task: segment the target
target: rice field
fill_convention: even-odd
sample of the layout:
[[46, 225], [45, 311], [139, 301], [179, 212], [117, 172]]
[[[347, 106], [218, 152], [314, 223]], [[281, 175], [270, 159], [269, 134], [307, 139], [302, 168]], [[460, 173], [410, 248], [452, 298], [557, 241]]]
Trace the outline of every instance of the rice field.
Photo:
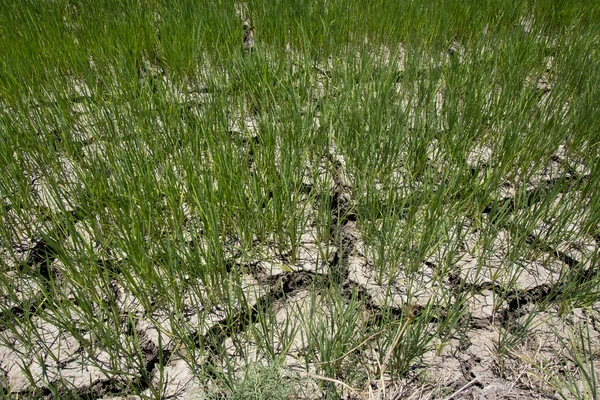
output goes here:
[[507, 399], [599, 399], [600, 355], [600, 2], [580, 0], [379, 0], [368, 2], [357, 0], [215, 0], [7, 0], [0, 4], [0, 399]]

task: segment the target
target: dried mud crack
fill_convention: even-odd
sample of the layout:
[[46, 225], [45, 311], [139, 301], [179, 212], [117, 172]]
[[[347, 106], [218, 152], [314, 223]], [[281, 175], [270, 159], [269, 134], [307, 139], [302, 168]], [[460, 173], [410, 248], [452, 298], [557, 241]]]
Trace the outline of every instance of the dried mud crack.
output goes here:
[[543, 201], [546, 196], [553, 191], [560, 193], [564, 193], [576, 190], [582, 187], [585, 182], [590, 178], [590, 174], [580, 175], [573, 172], [568, 175], [550, 179], [540, 182], [536, 187], [528, 189], [523, 192], [513, 196], [509, 196], [493, 202], [487, 205], [482, 211], [483, 214], [489, 214], [491, 217], [491, 222], [495, 224], [501, 218], [518, 210], [529, 208], [537, 203]]
[[[338, 287], [343, 297], [348, 301], [354, 298], [362, 302], [370, 315], [368, 325], [378, 326], [383, 319], [402, 320], [425, 317], [427, 323], [442, 323], [451, 312], [444, 306], [430, 307], [425, 315], [427, 305], [408, 300], [405, 305], [380, 307], [364, 284], [350, 278], [351, 258], [361, 240], [357, 227], [351, 190], [344, 177], [346, 173], [342, 164], [331, 154], [329, 160], [333, 166], [333, 186], [329, 197], [319, 201], [327, 201], [330, 207], [330, 245], [336, 248], [327, 263], [327, 272], [293, 271], [272, 275], [257, 262], [239, 264], [235, 261], [227, 261], [228, 274], [237, 269], [248, 271], [267, 292], [251, 304], [217, 321], [204, 333], [190, 332], [187, 339], [209, 356], [205, 361], [208, 369], [216, 379], [224, 343], [230, 338], [238, 336], [258, 321], [258, 316], [278, 304], [284, 304], [296, 293], [308, 290], [317, 292], [333, 285]], [[494, 282], [472, 283], [466, 281], [457, 273], [449, 275], [447, 282], [456, 295], [468, 293], [471, 297], [489, 290], [498, 295], [503, 306], [487, 320], [490, 325], [499, 324], [509, 327], [528, 304], [547, 304], [560, 300], [569, 286], [564, 281], [576, 281], [582, 285], [592, 281], [597, 274], [594, 267], [583, 269], [581, 262], [537, 238], [534, 234], [529, 234], [526, 241], [528, 245], [551, 256], [568, 267], [570, 271], [558, 283], [537, 285], [526, 290], [508, 289]], [[98, 379], [90, 386], [63, 392], [82, 398], [94, 399], [109, 395], [124, 395], [154, 390], [154, 376], [175, 354], [170, 347], [160, 348], [145, 337], [145, 330], [127, 329], [127, 335], [139, 341], [136, 378], [132, 379], [126, 388], [119, 382], [118, 374], [110, 378]], [[50, 229], [31, 248], [21, 268], [38, 277], [45, 284], [41, 292], [48, 293], [55, 289], [52, 283], [60, 278], [53, 266], [67, 237], [65, 224], [75, 224], [87, 217], [76, 210], [67, 213], [54, 229]], [[523, 202], [523, 196], [506, 198], [485, 208], [482, 214], [512, 213], [521, 208], [527, 208], [540, 201], [557, 185], [566, 190], [563, 186], [568, 182], [570, 188], [579, 188], [587, 176], [578, 178], [566, 177], [545, 181], [538, 187], [526, 192]], [[2, 312], [1, 319], [3, 327], [26, 316], [30, 318], [42, 314], [46, 309], [45, 296], [31, 298]], [[98, 259], [98, 267], [117, 277], [121, 274], [124, 260], [117, 261]], [[461, 364], [461, 372], [465, 380], [473, 380], [478, 376], [472, 370], [482, 359], [474, 359]], [[105, 299], [115, 307], [121, 300], [117, 280], [113, 278], [110, 285], [112, 297]], [[52, 397], [58, 394], [44, 386], [20, 392]], [[84, 351], [81, 347], [72, 357], [61, 361], [60, 366], [64, 368], [75, 360]], [[425, 261], [423, 265], [434, 270], [440, 268], [435, 262]], [[497, 228], [513, 229], [510, 223], [500, 223]], [[307, 194], [311, 194], [312, 188], [308, 186], [302, 190]], [[482, 384], [477, 382], [473, 385], [481, 390]], [[187, 246], [194, 247], [194, 241], [188, 241]], [[124, 317], [119, 323], [126, 323]], [[486, 327], [480, 324], [474, 327]], [[452, 385], [458, 387], [458, 381]], [[240, 254], [232, 254], [234, 258]]]
[[[595, 116], [596, 31], [576, 25], [566, 5], [550, 10], [502, 4], [501, 19], [484, 7], [453, 7], [452, 17], [416, 4], [390, 8], [384, 19], [377, 7], [346, 15], [356, 5], [324, 5], [290, 12], [284, 2], [274, 6], [243, 3], [166, 7], [152, 3], [142, 10], [110, 10], [84, 2], [64, 7], [48, 4], [48, 12], [8, 10], [0, 18], [15, 25], [19, 35], [0, 35], [10, 49], [0, 63], [19, 73], [4, 80], [6, 96], [0, 101], [0, 125], [5, 131], [0, 159], [8, 166], [0, 177], [0, 292], [0, 398], [166, 399], [247, 398], [248, 388], [271, 384], [265, 397], [276, 397], [291, 384], [296, 392], [278, 398], [382, 400], [405, 398], [484, 399], [569, 397], [569, 385], [579, 388], [597, 371], [600, 338], [598, 194], [598, 145]], [[426, 28], [407, 41], [402, 26], [407, 23]], [[430, 41], [434, 31], [463, 30], [468, 30]], [[98, 14], [106, 24], [97, 41], [99, 25], [86, 23]], [[392, 28], [384, 39], [371, 30], [386, 25]], [[555, 10], [567, 28], [553, 31]], [[45, 51], [25, 51], [32, 43]], [[58, 79], [42, 79], [51, 71]]]

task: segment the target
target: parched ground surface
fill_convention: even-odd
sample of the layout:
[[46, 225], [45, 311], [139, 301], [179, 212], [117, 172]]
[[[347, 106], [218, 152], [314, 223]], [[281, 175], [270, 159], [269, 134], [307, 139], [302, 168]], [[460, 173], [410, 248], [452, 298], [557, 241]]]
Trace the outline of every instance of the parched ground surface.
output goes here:
[[[92, 218], [79, 219], [76, 208], [62, 214], [81, 234], [75, 239], [50, 222], [36, 221], [38, 226], [25, 229], [10, 252], [19, 264], [4, 272], [13, 289], [12, 297], [5, 296], [0, 364], [5, 390], [21, 396], [43, 388], [50, 383], [64, 385], [80, 395], [107, 398], [131, 398], [118, 395], [130, 385], [147, 395], [184, 399], [201, 398], [212, 390], [194, 371], [194, 365], [243, 371], [251, 364], [265, 362], [265, 345], [258, 345], [252, 335], [269, 335], [270, 350], [278, 354], [287, 373], [299, 378], [297, 398], [319, 398], [324, 391], [317, 364], [305, 362], [302, 353], [319, 347], [310, 342], [315, 321], [326, 320], [330, 336], [321, 340], [343, 340], [335, 335], [353, 334], [351, 330], [369, 331], [369, 325], [386, 313], [392, 321], [411, 327], [411, 321], [425, 313], [418, 332], [406, 333], [425, 343], [414, 360], [408, 354], [405, 377], [368, 376], [369, 386], [351, 389], [340, 384], [346, 377], [336, 379], [343, 398], [443, 398], [457, 392], [456, 398], [556, 398], [552, 388], [535, 377], [537, 364], [556, 375], [577, 367], [568, 351], [574, 332], [584, 326], [593, 346], [588, 361], [597, 365], [598, 324], [598, 302], [590, 306], [558, 309], [565, 294], [564, 277], [576, 271], [581, 286], [594, 277], [599, 244], [592, 238], [579, 237], [552, 247], [534, 234], [523, 238], [535, 256], [508, 262], [511, 242], [518, 233], [509, 223], [498, 227], [498, 234], [484, 255], [476, 254], [482, 237], [474, 221], [465, 219], [459, 244], [450, 264], [444, 261], [445, 254], [433, 254], [414, 271], [406, 271], [401, 264], [381, 278], [373, 266], [353, 212], [351, 187], [344, 185], [344, 160], [332, 153], [331, 216], [336, 222], [329, 242], [319, 242], [310, 222], [301, 237], [295, 263], [263, 243], [259, 258], [242, 258], [232, 238], [227, 263], [237, 272], [231, 283], [231, 290], [242, 290], [244, 301], [224, 307], [205, 308], [200, 286], [177, 295], [182, 307], [175, 316], [168, 308], [148, 312], [132, 292], [119, 283], [119, 266], [128, 260], [104, 248], [96, 249], [103, 255], [98, 261], [117, 272], [104, 279], [97, 277], [98, 300], [110, 305], [103, 309], [96, 304], [79, 304], [77, 291], [64, 276], [56, 243], [67, 250], [78, 239], [91, 249], [97, 245], [89, 234]], [[368, 341], [361, 346], [344, 351], [346, 360], [360, 360], [360, 364], [339, 366], [347, 374], [375, 373], [383, 350]], [[82, 307], [99, 319], [98, 327], [119, 331], [115, 348], [96, 342], [94, 332], [87, 329], [65, 331], [64, 326], [77, 327]], [[528, 191], [551, 191], [556, 178], [542, 176]], [[49, 297], [64, 304], [71, 315], [56, 315], [55, 307], [47, 307]], [[352, 325], [339, 316], [350, 303], [356, 308]], [[332, 281], [338, 283], [340, 289], [336, 304], [326, 294]], [[265, 327], [257, 319], [258, 309], [274, 321]], [[199, 347], [191, 351], [181, 344], [182, 334]], [[563, 177], [578, 182], [587, 179], [585, 173]], [[511, 214], [526, 212], [528, 208], [510, 207]], [[506, 196], [500, 202], [513, 205], [514, 198]], [[443, 336], [427, 338], [436, 331], [445, 332]], [[228, 354], [227, 363], [218, 356], [224, 351]], [[486, 210], [480, 218], [487, 221], [491, 214]]]
[[[53, 170], [34, 169], [39, 161], [25, 151], [14, 155], [24, 167], [22, 184], [31, 197], [18, 203], [5, 195], [2, 222], [11, 226], [2, 237], [2, 293], [0, 309], [0, 393], [8, 398], [71, 397], [114, 399], [152, 398], [191, 399], [225, 396], [254, 369], [275, 364], [281, 370], [274, 383], [265, 378], [261, 384], [294, 388], [288, 398], [399, 399], [403, 398], [520, 399], [574, 397], [575, 390], [593, 390], [599, 365], [598, 234], [588, 229], [598, 167], [573, 155], [564, 143], [530, 173], [510, 170], [490, 189], [491, 199], [481, 206], [456, 210], [455, 204], [469, 204], [469, 193], [448, 193], [440, 189], [451, 183], [440, 154], [448, 150], [443, 137], [426, 137], [421, 175], [404, 163], [401, 149], [391, 154], [399, 161], [384, 179], [363, 184], [351, 148], [340, 131], [333, 133], [327, 147], [305, 159], [293, 189], [294, 209], [284, 210], [282, 224], [294, 224], [292, 246], [277, 240], [277, 234], [245, 240], [228, 231], [209, 236], [210, 209], [203, 209], [191, 184], [182, 183], [176, 196], [162, 189], [170, 176], [180, 183], [194, 178], [179, 161], [192, 153], [160, 155], [162, 116], [150, 115], [159, 139], [136, 141], [118, 128], [106, 134], [107, 123], [119, 118], [105, 114], [84, 83], [73, 83], [68, 101], [73, 122], [70, 139], [55, 132], [58, 159]], [[294, 157], [281, 141], [267, 144], [266, 123], [280, 124], [286, 113], [272, 120], [245, 103], [241, 108], [231, 107], [228, 126], [219, 128], [229, 139], [231, 159], [254, 179], [270, 165], [283, 177], [287, 157]], [[335, 84], [336, 67], [332, 59], [310, 68], [308, 104], [301, 107], [307, 129], [335, 132], [345, 127], [327, 114], [326, 101], [352, 89]], [[164, 71], [148, 62], [139, 80], [160, 80], [165, 102], [178, 105], [189, 120], [206, 118], [204, 104], [219, 108], [213, 86], [188, 87], [183, 95], [167, 78]], [[127, 188], [150, 176], [155, 180], [142, 190], [156, 190], [151, 207], [123, 201], [122, 209], [85, 206], [85, 179], [106, 179], [108, 194], [113, 187]], [[485, 141], [473, 141], [460, 164], [475, 186], [488, 184], [486, 173], [496, 167], [498, 148]], [[415, 83], [401, 77], [406, 71], [404, 53], [383, 48], [372, 52], [373, 62], [399, 73], [395, 87], [399, 93]], [[527, 77], [541, 105], [552, 101], [551, 55], [544, 58], [548, 66], [538, 78]], [[452, 84], [441, 77], [423, 112], [441, 112], [451, 95]], [[266, 186], [255, 192], [249, 186], [237, 194], [250, 204], [260, 195], [263, 208], [275, 207], [277, 196]], [[130, 175], [102, 159], [128, 151], [135, 166]], [[449, 51], [425, 69], [441, 68], [464, 56], [459, 43], [453, 43]], [[195, 153], [200, 171], [220, 161], [209, 145], [205, 153]], [[422, 115], [418, 104], [408, 104], [407, 129], [418, 129]], [[135, 176], [146, 159], [161, 158], [148, 166], [148, 177]], [[372, 92], [376, 79], [361, 83], [364, 93]], [[144, 214], [164, 202], [163, 214]], [[67, 140], [78, 152], [59, 150]], [[273, 164], [265, 163], [263, 156], [273, 149]], [[215, 192], [228, 185], [227, 180], [218, 181]], [[215, 263], [222, 271], [208, 274]], [[488, 88], [490, 97], [502, 89]], [[46, 106], [33, 104], [32, 113]], [[364, 204], [375, 204], [376, 214]], [[398, 105], [408, 99], [399, 94]]]

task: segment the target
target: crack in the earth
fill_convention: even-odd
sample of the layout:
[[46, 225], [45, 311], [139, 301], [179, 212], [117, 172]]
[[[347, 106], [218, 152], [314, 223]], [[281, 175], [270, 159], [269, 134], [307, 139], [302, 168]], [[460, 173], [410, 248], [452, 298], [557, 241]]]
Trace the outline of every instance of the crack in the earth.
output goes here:
[[569, 174], [569, 175], [548, 179], [543, 181], [534, 188], [489, 203], [481, 212], [490, 216], [490, 220], [493, 224], [497, 224], [502, 217], [515, 212], [518, 210], [528, 208], [542, 201], [548, 193], [556, 189], [558, 193], [563, 193], [581, 187], [591, 175], [587, 174], [583, 175]]
[[[328, 264], [327, 274], [308, 271], [292, 271], [270, 276], [261, 266], [259, 262], [253, 262], [240, 266], [250, 272], [260, 284], [267, 287], [267, 293], [260, 297], [251, 305], [228, 315], [215, 323], [202, 335], [198, 331], [189, 333], [188, 338], [198, 348], [204, 348], [209, 355], [207, 362], [216, 370], [226, 339], [242, 332], [258, 320], [259, 313], [267, 310], [301, 290], [311, 288], [319, 289], [329, 285], [339, 285], [343, 296], [348, 299], [354, 296], [363, 303], [371, 315], [371, 323], [377, 323], [384, 318], [401, 319], [410, 314], [411, 319], [421, 315], [425, 308], [421, 305], [384, 309], [375, 303], [365, 286], [349, 278], [349, 260], [359, 240], [355, 225], [357, 219], [352, 202], [351, 190], [343, 181], [344, 165], [330, 153], [328, 159], [333, 167], [333, 185], [330, 195], [319, 201], [328, 201], [331, 215], [330, 241], [337, 249]], [[553, 302], [563, 295], [567, 284], [564, 279], [554, 285], [544, 284], [525, 290], [508, 290], [494, 283], [471, 284], [462, 279], [459, 273], [453, 273], [448, 278], [451, 290], [476, 294], [488, 289], [498, 293], [506, 304], [501, 313], [501, 321], [509, 321], [528, 303]], [[139, 340], [139, 376], [129, 383], [129, 389], [125, 390], [114, 379], [103, 379], [86, 388], [75, 390], [80, 398], [95, 399], [106, 394], [125, 394], [131, 390], [140, 393], [152, 387], [153, 372], [171, 357], [171, 351], [165, 347], [160, 348], [147, 339]], [[581, 186], [590, 175], [577, 176], [571, 170], [570, 175], [543, 181], [538, 187], [488, 204], [481, 213], [490, 215], [492, 223], [497, 224], [500, 215], [506, 215], [540, 202], [546, 195], [554, 190], [561, 192]], [[65, 224], [74, 224], [84, 218], [84, 213], [76, 209], [63, 216], [64, 220], [46, 234], [32, 247], [22, 268], [38, 272], [48, 288], [55, 273], [51, 265], [58, 255], [60, 242], [66, 238], [68, 230], [63, 228]], [[526, 243], [553, 256], [569, 267], [572, 277], [582, 283], [591, 281], [597, 274], [594, 267], [581, 271], [581, 262], [547, 244], [543, 243], [533, 235], [528, 235]], [[0, 314], [0, 327], [4, 324], [29, 314], [35, 314], [46, 307], [43, 298], [35, 302], [24, 302]], [[253, 165], [253, 146], [258, 145], [258, 138], [240, 138], [240, 146], [247, 152], [249, 168]], [[116, 274], [120, 274], [120, 263], [109, 260], [99, 260], [98, 265]], [[437, 312], [426, 315], [431, 323], [445, 319], [446, 311], [440, 306]], [[119, 293], [115, 282], [111, 280], [110, 288], [113, 300], [117, 301]], [[48, 388], [31, 388], [47, 396], [53, 395]], [[309, 195], [312, 191], [312, 185], [304, 185], [301, 190]], [[437, 264], [426, 261], [428, 267], [437, 268]], [[226, 267], [229, 272], [235, 265], [234, 261]], [[144, 335], [134, 330], [127, 335]], [[466, 380], [472, 375], [469, 368], [465, 375]]]

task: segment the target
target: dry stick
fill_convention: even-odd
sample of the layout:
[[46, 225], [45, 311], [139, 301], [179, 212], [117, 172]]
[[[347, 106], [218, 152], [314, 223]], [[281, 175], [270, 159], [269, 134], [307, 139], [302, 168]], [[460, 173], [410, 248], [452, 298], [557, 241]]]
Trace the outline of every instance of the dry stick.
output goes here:
[[358, 390], [341, 381], [336, 379], [318, 375], [314, 374], [308, 373], [308, 376], [315, 379], [326, 381], [342, 385], [344, 387], [354, 393], [358, 393]]
[[397, 331], [392, 343], [392, 344], [388, 350], [384, 359], [381, 369], [381, 377], [383, 377], [383, 375], [389, 363], [389, 360], [393, 351], [397, 345], [400, 339], [406, 328], [409, 324], [410, 323], [410, 319], [408, 319], [404, 325], [403, 324], [402, 328]]
[[392, 344], [388, 350], [384, 359], [383, 363], [380, 367], [380, 382], [381, 384], [379, 389], [380, 397], [382, 391], [385, 393], [384, 373], [389, 363], [389, 360], [393, 351], [397, 345], [401, 337], [409, 323], [410, 323], [411, 319], [409, 318], [402, 327], [402, 328], [397, 331], [394, 337]]
[[[378, 389], [378, 395], [381, 400], [385, 394], [385, 383], [383, 375], [383, 373], [380, 374]], [[382, 366], [378, 359], [376, 359], [380, 371], [382, 370]]]
[[478, 380], [479, 379], [475, 378], [473, 379], [458, 390], [456, 392], [452, 394], [448, 397], [443, 400], [450, 400], [454, 398], [457, 395], [465, 390], [474, 383], [478, 381]]

